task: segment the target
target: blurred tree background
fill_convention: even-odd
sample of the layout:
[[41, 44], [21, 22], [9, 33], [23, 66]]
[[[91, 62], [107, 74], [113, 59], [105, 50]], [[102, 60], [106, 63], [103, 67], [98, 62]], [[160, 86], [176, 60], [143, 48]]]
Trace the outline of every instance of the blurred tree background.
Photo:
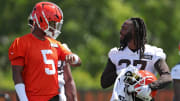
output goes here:
[[[164, 49], [164, 50], [167, 55], [167, 62], [170, 68], [179, 62], [180, 57], [178, 54], [178, 46], [180, 38], [180, 11], [179, 13], [180, 5], [180, 1], [176, 0], [48, 0], [55, 3], [60, 6], [63, 11], [64, 17], [64, 23], [62, 29], [62, 34], [56, 39], [63, 43], [67, 43], [74, 53], [78, 54], [82, 60], [82, 65], [76, 68], [72, 68], [72, 73], [78, 90], [91, 90], [89, 89], [101, 90], [100, 83], [100, 77], [106, 64], [108, 56], [107, 57], [108, 52], [111, 48], [119, 46], [119, 33], [122, 23], [127, 19], [131, 17], [140, 17], [144, 19], [148, 29], [148, 43], [155, 45]], [[23, 35], [31, 31], [27, 25], [27, 19], [32, 9], [36, 3], [41, 0], [0, 0], [0, 13], [1, 11], [0, 20], [0, 90], [14, 90], [14, 86], [12, 78], [10, 63], [8, 59], [8, 49], [10, 45], [15, 38]]]

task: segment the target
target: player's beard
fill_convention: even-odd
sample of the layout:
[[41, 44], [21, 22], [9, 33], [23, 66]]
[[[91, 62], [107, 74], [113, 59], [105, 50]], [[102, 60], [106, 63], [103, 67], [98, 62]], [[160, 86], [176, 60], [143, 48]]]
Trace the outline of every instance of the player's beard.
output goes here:
[[128, 45], [126, 44], [131, 41], [132, 37], [132, 32], [128, 32], [124, 37], [121, 41], [120, 39], [120, 46], [124, 47]]

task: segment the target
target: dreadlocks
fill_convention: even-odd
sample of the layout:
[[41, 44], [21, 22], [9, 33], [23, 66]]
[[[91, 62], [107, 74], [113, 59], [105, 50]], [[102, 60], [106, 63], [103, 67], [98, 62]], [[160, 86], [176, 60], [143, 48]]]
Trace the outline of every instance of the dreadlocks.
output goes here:
[[[145, 46], [144, 46], [147, 40], [146, 39], [146, 26], [143, 20], [144, 19], [138, 18], [131, 18], [128, 20], [131, 20], [133, 22], [135, 35], [134, 36], [135, 42], [134, 42], [138, 50], [139, 48], [140, 50], [140, 58], [142, 58], [145, 48]], [[123, 43], [121, 41], [120, 46], [120, 50], [122, 50], [127, 46], [128, 40], [129, 39], [125, 39]], [[130, 36], [129, 34], [126, 38], [129, 36]]]

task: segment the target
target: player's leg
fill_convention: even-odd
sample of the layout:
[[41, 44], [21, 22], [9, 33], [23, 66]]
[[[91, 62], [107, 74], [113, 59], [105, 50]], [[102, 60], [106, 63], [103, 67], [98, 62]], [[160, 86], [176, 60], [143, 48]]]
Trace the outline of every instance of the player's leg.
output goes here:
[[59, 83], [60, 87], [60, 92], [59, 97], [59, 101], [66, 101], [67, 99], [66, 98], [64, 85], [60, 84]]

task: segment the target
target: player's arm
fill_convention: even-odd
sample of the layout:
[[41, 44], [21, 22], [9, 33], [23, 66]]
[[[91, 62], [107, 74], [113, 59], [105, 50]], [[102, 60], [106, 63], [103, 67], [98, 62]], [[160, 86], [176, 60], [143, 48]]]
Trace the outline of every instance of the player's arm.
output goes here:
[[27, 42], [25, 41], [24, 40], [20, 38], [16, 38], [10, 47], [8, 53], [9, 59], [11, 62], [12, 68], [12, 72], [13, 80], [15, 85], [15, 89], [20, 100], [21, 101], [28, 101], [28, 99], [26, 95], [25, 88], [25, 86], [23, 82], [22, 76], [22, 72], [24, 67], [23, 68], [24, 64], [24, 60], [25, 60], [24, 58], [26, 50], [26, 46], [24, 42]]
[[172, 101], [180, 101], [180, 95], [179, 97], [180, 91], [180, 79], [173, 79], [173, 83], [174, 93], [174, 100]]
[[116, 68], [114, 64], [112, 63], [110, 59], [108, 59], [108, 61], [103, 73], [102, 72], [101, 81], [101, 87], [103, 88], [107, 88], [111, 86], [115, 81], [117, 76], [116, 72]]
[[12, 66], [13, 80], [15, 85], [15, 89], [17, 93], [18, 97], [20, 101], [28, 101], [28, 99], [26, 95], [24, 82], [23, 81], [22, 76], [23, 66], [13, 65]]
[[69, 64], [66, 64], [64, 68], [64, 72], [65, 86], [65, 93], [67, 97], [67, 101], [77, 101], [77, 92], [76, 88], [75, 83], [72, 77], [70, 66]]
[[172, 82], [172, 79], [170, 73], [169, 68], [165, 60], [163, 59], [159, 59], [155, 64], [155, 68], [158, 72], [160, 76], [160, 78], [156, 81], [150, 84], [149, 85], [152, 90], [155, 90], [160, 89], [165, 87]]
[[13, 65], [12, 64], [12, 68], [13, 80], [15, 85], [19, 83], [23, 83], [22, 75], [21, 75], [23, 70], [23, 66]]

